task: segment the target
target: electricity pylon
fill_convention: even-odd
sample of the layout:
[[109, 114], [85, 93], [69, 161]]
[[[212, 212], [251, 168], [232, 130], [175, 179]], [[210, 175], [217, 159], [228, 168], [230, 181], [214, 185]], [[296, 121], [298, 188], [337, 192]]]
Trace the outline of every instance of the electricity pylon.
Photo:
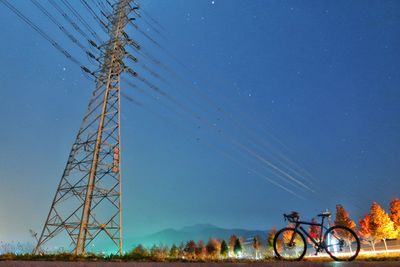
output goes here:
[[49, 212], [34, 253], [38, 253], [43, 250], [44, 244], [51, 240], [59, 240], [58, 247], [63, 237], [70, 240], [69, 248], [77, 255], [83, 255], [88, 247], [96, 239], [100, 242], [112, 240], [111, 244], [117, 247], [117, 252], [122, 253], [121, 178], [120, 157], [121, 153], [120, 132], [120, 73], [127, 69], [122, 61], [127, 54], [124, 48], [129, 39], [123, 29], [130, 20], [127, 15], [134, 9], [130, 4], [131, 0], [120, 0], [113, 7], [113, 14], [109, 18], [110, 23], [107, 28], [109, 32], [109, 40], [101, 45], [97, 46], [101, 55], [100, 60], [101, 64], [98, 73], [92, 73], [96, 78], [96, 85], [86, 113], [69, 155], [67, 163], [55, 195]]

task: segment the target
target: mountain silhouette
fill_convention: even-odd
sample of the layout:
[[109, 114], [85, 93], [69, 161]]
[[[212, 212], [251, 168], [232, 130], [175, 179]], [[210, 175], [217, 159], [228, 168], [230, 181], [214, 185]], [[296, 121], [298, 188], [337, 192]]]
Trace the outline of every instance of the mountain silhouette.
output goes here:
[[254, 236], [259, 235], [262, 243], [266, 243], [265, 242], [267, 231], [256, 230], [236, 229], [227, 229], [223, 228], [210, 224], [197, 224], [190, 226], [186, 226], [180, 229], [169, 228], [149, 235], [132, 238], [127, 240], [126, 244], [134, 246], [141, 244], [147, 247], [151, 247], [153, 245], [166, 245], [170, 246], [173, 244], [179, 245], [181, 242], [185, 243], [190, 240], [198, 241], [202, 240], [206, 243], [210, 238], [223, 239], [227, 241], [232, 234], [250, 241]]

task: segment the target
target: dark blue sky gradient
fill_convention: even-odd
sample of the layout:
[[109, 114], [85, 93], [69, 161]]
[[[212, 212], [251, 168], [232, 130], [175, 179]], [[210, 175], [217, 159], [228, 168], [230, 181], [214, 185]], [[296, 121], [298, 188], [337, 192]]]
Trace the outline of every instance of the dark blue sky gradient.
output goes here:
[[[123, 208], [124, 232], [125, 237], [145, 234], [169, 227], [180, 227], [196, 223], [209, 223], [231, 228], [265, 229], [283, 224], [282, 213], [297, 209], [306, 219], [327, 208], [333, 210], [337, 203], [343, 204], [355, 220], [367, 212], [372, 201], [378, 201], [386, 208], [391, 198], [399, 196], [400, 120], [400, 1], [259, 1], [219, 0], [211, 1], [183, 0], [169, 1], [141, 0], [142, 7], [164, 26], [163, 38], [141, 20], [138, 24], [158, 41], [173, 57], [146, 40], [130, 26], [127, 30], [146, 50], [172, 69], [174, 74], [156, 66], [151, 67], [169, 80], [169, 86], [152, 80], [180, 104], [173, 104], [163, 97], [154, 100], [123, 85], [122, 91], [144, 105], [143, 109], [124, 99], [122, 103]], [[41, 230], [91, 93], [94, 84], [85, 78], [79, 69], [7, 9], [0, 4], [0, 85], [0, 113], [1, 119], [0, 144], [0, 240], [31, 240], [28, 229]], [[72, 54], [92, 68], [85, 55], [28, 1], [11, 1]], [[279, 176], [261, 157], [281, 169], [297, 166], [291, 176], [312, 189], [314, 193]], [[272, 184], [260, 175], [264, 175], [302, 197], [297, 197]], [[90, 16], [78, 1], [71, 0], [89, 20]], [[201, 116], [197, 120], [186, 108]], [[143, 88], [151, 95], [158, 97], [149, 88]], [[46, 1], [40, 2], [54, 12]], [[65, 23], [59, 15], [53, 13], [57, 19]], [[94, 29], [100, 30], [91, 19]], [[282, 162], [282, 157], [291, 159]]]

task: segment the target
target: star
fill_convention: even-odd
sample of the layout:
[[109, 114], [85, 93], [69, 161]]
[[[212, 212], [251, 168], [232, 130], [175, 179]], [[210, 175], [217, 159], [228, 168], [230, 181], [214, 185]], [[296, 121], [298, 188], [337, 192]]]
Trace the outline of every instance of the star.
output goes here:
[[211, 1], [211, 4], [214, 5], [215, 3], [215, 1]]

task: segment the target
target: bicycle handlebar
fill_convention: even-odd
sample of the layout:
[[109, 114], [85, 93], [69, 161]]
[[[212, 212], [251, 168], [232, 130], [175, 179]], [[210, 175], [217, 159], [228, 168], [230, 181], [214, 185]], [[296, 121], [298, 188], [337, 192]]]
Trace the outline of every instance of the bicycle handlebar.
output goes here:
[[290, 214], [283, 214], [285, 221], [288, 220], [290, 222], [294, 222], [298, 221], [300, 216], [299, 215], [297, 212], [293, 212]]

